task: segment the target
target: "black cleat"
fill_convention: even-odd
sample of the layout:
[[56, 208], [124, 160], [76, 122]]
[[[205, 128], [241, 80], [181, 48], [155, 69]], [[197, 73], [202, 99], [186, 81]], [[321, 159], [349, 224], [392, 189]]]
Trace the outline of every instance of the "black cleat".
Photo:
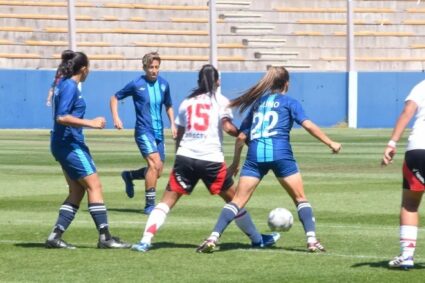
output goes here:
[[112, 237], [108, 240], [101, 240], [99, 239], [97, 246], [98, 248], [103, 249], [124, 249], [131, 248], [132, 245], [128, 243], [126, 243], [122, 241], [117, 237]]
[[46, 248], [61, 249], [76, 249], [76, 247], [70, 244], [69, 244], [60, 238], [55, 238], [57, 239], [47, 240], [46, 239], [45, 246]]

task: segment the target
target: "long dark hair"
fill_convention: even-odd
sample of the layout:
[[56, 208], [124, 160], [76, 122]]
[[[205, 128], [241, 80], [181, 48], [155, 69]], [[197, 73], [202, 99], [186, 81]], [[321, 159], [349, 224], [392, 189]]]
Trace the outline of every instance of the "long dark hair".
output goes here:
[[191, 98], [197, 96], [201, 94], [208, 93], [212, 96], [216, 94], [215, 93], [218, 87], [218, 83], [219, 75], [217, 70], [214, 66], [210, 64], [206, 64], [205, 66], [204, 64], [198, 74], [198, 87], [192, 90], [192, 93], [187, 97]]
[[278, 92], [287, 91], [286, 87], [289, 80], [289, 74], [287, 70], [283, 67], [270, 67], [267, 72], [259, 82], [255, 85], [250, 88], [246, 91], [240, 96], [232, 100], [229, 105], [231, 107], [239, 107], [239, 112], [242, 113], [247, 109], [264, 94], [269, 91], [272, 92]]
[[78, 73], [81, 69], [81, 68], [86, 67], [89, 65], [89, 61], [87, 56], [82, 52], [75, 52], [71, 50], [64, 50], [66, 51], [62, 52], [61, 57], [62, 61], [58, 68], [57, 74], [58, 73], [64, 77], [69, 78]]

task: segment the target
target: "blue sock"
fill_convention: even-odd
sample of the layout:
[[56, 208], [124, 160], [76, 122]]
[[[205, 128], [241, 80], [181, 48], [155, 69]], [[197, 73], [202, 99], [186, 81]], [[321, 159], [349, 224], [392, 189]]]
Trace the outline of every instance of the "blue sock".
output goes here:
[[60, 238], [61, 236], [66, 230], [69, 226], [73, 220], [79, 208], [79, 206], [77, 206], [68, 202], [64, 202], [60, 208], [58, 218], [55, 225], [52, 233], [50, 234], [49, 239], [51, 239]]
[[155, 206], [156, 191], [154, 187], [153, 187], [146, 190], [145, 195], [146, 206]]
[[297, 205], [297, 209], [299, 218], [303, 225], [305, 233], [307, 234], [308, 233], [314, 235], [316, 230], [315, 223], [315, 219], [314, 217], [312, 208], [309, 202], [299, 202]]
[[109, 228], [107, 216], [107, 211], [106, 206], [102, 203], [90, 203], [88, 206], [89, 211], [94, 221], [100, 236], [102, 240], [108, 240], [112, 237], [111, 236], [109, 232]]
[[236, 216], [240, 210], [238, 206], [232, 202], [228, 202], [230, 203], [225, 204], [222, 210], [218, 220], [214, 228], [213, 233], [217, 233], [220, 235], [223, 233], [226, 228], [230, 223]]

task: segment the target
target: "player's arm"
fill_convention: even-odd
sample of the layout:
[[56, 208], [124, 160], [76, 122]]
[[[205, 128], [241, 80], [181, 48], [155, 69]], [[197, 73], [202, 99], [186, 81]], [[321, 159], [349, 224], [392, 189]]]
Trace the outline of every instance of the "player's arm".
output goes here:
[[331, 149], [333, 153], [337, 153], [339, 152], [341, 148], [341, 144], [333, 141], [315, 124], [310, 120], [304, 120], [301, 125], [307, 132], [320, 141], [326, 145]]
[[236, 137], [238, 136], [238, 132], [239, 132], [237, 128], [233, 123], [231, 119], [227, 117], [221, 119], [222, 123], [222, 127], [225, 132], [231, 136]]
[[56, 121], [58, 123], [66, 126], [79, 127], [88, 127], [98, 129], [102, 129], [105, 127], [106, 121], [104, 117], [97, 117], [93, 119], [81, 119], [68, 114], [61, 116], [57, 116]]
[[237, 137], [235, 141], [234, 152], [233, 161], [231, 165], [230, 165], [228, 169], [228, 173], [234, 176], [238, 173], [242, 150], [246, 142], [247, 137], [245, 133], [244, 132], [240, 132]]
[[119, 130], [122, 129], [123, 129], [123, 125], [118, 113], [118, 100], [114, 94], [110, 99], [110, 108], [114, 124], [114, 127]]
[[185, 127], [179, 126], [177, 127], [176, 136], [175, 141], [176, 139], [175, 148], [176, 153], [177, 151], [177, 150], [182, 139], [185, 132]]
[[170, 106], [166, 108], [166, 112], [170, 122], [171, 131], [172, 133], [173, 139], [176, 139], [177, 137], [177, 129], [174, 120], [174, 112], [172, 106]]
[[400, 139], [403, 133], [409, 122], [412, 118], [416, 112], [417, 108], [417, 104], [412, 100], [408, 100], [405, 104], [403, 110], [398, 119], [392, 133], [390, 140], [387, 145], [384, 151], [383, 157], [381, 163], [383, 165], [387, 165], [392, 162], [393, 158], [396, 153], [396, 144]]

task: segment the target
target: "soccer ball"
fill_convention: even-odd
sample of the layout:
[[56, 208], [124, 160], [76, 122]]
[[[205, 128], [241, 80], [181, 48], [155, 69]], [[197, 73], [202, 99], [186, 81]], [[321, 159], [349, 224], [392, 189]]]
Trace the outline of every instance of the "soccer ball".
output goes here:
[[273, 231], [287, 231], [292, 227], [293, 223], [293, 217], [292, 213], [288, 210], [284, 208], [276, 208], [272, 210], [271, 210], [268, 217], [268, 224], [269, 228]]

